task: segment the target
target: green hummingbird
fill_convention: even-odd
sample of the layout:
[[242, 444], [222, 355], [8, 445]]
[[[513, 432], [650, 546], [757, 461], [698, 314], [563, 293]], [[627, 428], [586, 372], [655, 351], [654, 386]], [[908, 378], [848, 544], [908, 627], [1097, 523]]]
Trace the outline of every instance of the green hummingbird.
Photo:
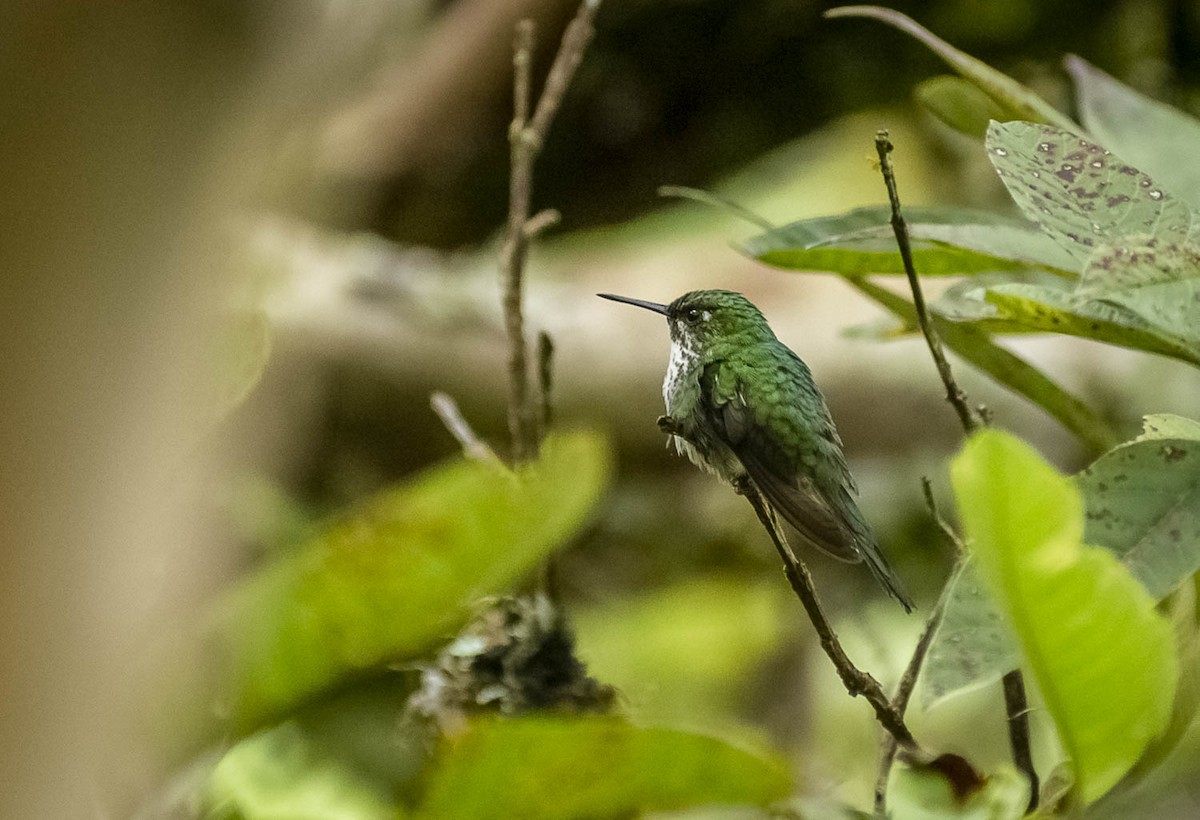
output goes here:
[[666, 305], [610, 294], [597, 294], [603, 298], [648, 309], [667, 317], [672, 350], [662, 390], [668, 415], [659, 423], [673, 438], [678, 453], [737, 487], [747, 480], [810, 543], [834, 557], [852, 563], [864, 562], [882, 587], [908, 611], [914, 606], [887, 562], [855, 500], [857, 488], [846, 464], [841, 442], [828, 409], [807, 365], [775, 336], [759, 309], [740, 293], [724, 290], [690, 291]]

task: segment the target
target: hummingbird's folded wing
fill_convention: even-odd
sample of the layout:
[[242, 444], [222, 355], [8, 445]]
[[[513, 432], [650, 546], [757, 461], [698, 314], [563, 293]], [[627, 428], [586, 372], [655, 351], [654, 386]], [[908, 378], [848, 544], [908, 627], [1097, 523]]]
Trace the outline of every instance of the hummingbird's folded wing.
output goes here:
[[758, 489], [769, 502], [806, 540], [835, 558], [854, 563], [863, 560], [853, 532], [811, 479], [803, 473], [793, 449], [796, 443], [786, 444], [779, 441], [780, 431], [772, 429], [770, 419], [762, 419], [747, 400], [744, 386], [737, 383], [733, 374], [718, 365], [707, 369], [701, 379], [704, 397], [709, 406], [707, 415], [716, 433], [735, 454]]

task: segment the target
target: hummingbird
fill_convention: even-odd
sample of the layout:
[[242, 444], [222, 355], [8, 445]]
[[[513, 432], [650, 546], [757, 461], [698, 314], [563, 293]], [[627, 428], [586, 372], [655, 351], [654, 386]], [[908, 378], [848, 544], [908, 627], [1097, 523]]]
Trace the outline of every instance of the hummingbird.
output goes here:
[[777, 338], [759, 309], [742, 294], [726, 290], [696, 290], [665, 304], [610, 294], [596, 294], [602, 298], [647, 309], [667, 317], [672, 349], [662, 389], [667, 413], [659, 426], [671, 435], [678, 453], [737, 488], [748, 482], [809, 543], [837, 559], [853, 563], [865, 562], [877, 582], [910, 613], [914, 606], [881, 551], [871, 529], [856, 502], [857, 488], [842, 451], [842, 443], [823, 396], [804, 361]]

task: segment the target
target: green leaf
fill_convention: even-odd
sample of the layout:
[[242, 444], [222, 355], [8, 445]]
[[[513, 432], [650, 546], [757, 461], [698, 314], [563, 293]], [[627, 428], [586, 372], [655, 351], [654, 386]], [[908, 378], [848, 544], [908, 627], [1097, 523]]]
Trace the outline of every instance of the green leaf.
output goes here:
[[905, 15], [890, 9], [874, 6], [852, 6], [832, 9], [825, 13], [826, 18], [855, 17], [867, 17], [881, 21], [909, 35], [925, 45], [961, 76], [974, 84], [1007, 112], [1006, 119], [1017, 119], [1057, 124], [1069, 128], [1074, 125], [1071, 121], [1031, 90], [979, 60], [952, 46]]
[[1194, 722], [1200, 706], [1200, 626], [1197, 622], [1197, 586], [1194, 578], [1192, 583], [1184, 584], [1170, 598], [1167, 610], [1174, 628], [1175, 644], [1179, 659], [1179, 676], [1170, 720], [1167, 729], [1149, 745], [1136, 765], [1121, 783], [1121, 788], [1130, 788], [1151, 772], [1173, 752]]
[[[1179, 346], [1200, 346], [1200, 245], [1149, 239], [1138, 242], [1128, 238], [1118, 245], [1100, 244], [1089, 259], [1076, 292], [1076, 300], [1101, 300], [1112, 303], [1133, 314], [1156, 333], [1180, 340]], [[1192, 361], [1200, 361], [1200, 354], [1193, 353]]]
[[[1106, 547], [1121, 558], [1156, 600], [1160, 599], [1200, 568], [1200, 435], [1168, 439], [1159, 429], [1149, 437], [1142, 437], [1104, 454], [1076, 478], [1086, 499], [1087, 517], [1085, 537], [1088, 542]], [[1189, 420], [1167, 420], [1168, 428], [1187, 432]]]
[[[1094, 414], [1086, 405], [1022, 359], [994, 343], [986, 332], [969, 325], [955, 323], [934, 315], [933, 323], [945, 346], [999, 382], [1025, 397], [1043, 409], [1095, 451], [1102, 452], [1119, 443], [1120, 438], [1107, 422]], [[906, 323], [916, 325], [915, 309], [909, 301], [862, 278], [846, 277], [847, 282], [879, 303]]]
[[1200, 223], [1185, 202], [1172, 196], [1150, 177], [1091, 140], [1058, 128], [1026, 122], [993, 123], [988, 130], [986, 145], [991, 162], [1020, 210], [1038, 224], [1080, 263], [1086, 263], [1098, 245], [1106, 243], [1120, 245], [1125, 237], [1152, 238], [1164, 243], [1186, 243], [1200, 235]]
[[1200, 440], [1200, 421], [1195, 420], [1172, 414], [1153, 414], [1143, 417], [1143, 432], [1135, 441], [1173, 438]]
[[984, 581], [1014, 628], [1029, 667], [1035, 677], [1076, 771], [1082, 800], [1088, 804], [1103, 795], [1131, 768], [1148, 744], [1167, 727], [1179, 668], [1169, 623], [1156, 612], [1154, 600], [1108, 550], [1083, 545], [1083, 498], [1071, 480], [1058, 474], [1029, 447], [1009, 434], [989, 429], [973, 436], [952, 464], [951, 473], [964, 528]]
[[962, 783], [953, 783], [945, 770], [940, 770], [936, 765], [919, 765], [909, 764], [897, 766], [892, 776], [888, 791], [888, 806], [892, 816], [909, 820], [1015, 820], [1024, 816], [1029, 797], [1029, 782], [1011, 766], [1006, 765], [989, 774], [978, 790], [965, 795], [961, 793]]
[[611, 467], [609, 443], [594, 434], [576, 433], [549, 437], [539, 461], [513, 476], [486, 464], [458, 459], [428, 470], [406, 484], [384, 491], [335, 520], [306, 543], [233, 589], [203, 627], [207, 663], [184, 682], [179, 697], [204, 710], [218, 697], [217, 709], [228, 717], [236, 731], [244, 731], [355, 673], [386, 661], [414, 656], [464, 623], [478, 597], [501, 592], [579, 531], [608, 483]]
[[996, 682], [1008, 671], [1020, 665], [1020, 651], [1009, 624], [1005, 622], [979, 577], [973, 562], [969, 557], [948, 582], [945, 593], [947, 601], [942, 620], [922, 670], [922, 703], [927, 710], [947, 697], [962, 691]]
[[1147, 97], [1123, 84], [1079, 57], [1073, 55], [1066, 57], [1066, 66], [1075, 83], [1077, 102], [1083, 126], [1100, 143], [1154, 177], [1171, 180], [1172, 189], [1194, 207], [1200, 207], [1200, 167], [1195, 160], [1197, 148], [1200, 144], [1200, 121], [1170, 106]]
[[983, 139], [991, 119], [1001, 121], [1007, 118], [1006, 110], [971, 82], [954, 76], [938, 76], [926, 80], [918, 84], [914, 91], [914, 95], [918, 102], [938, 119], [951, 128], [972, 137]]
[[[1098, 301], [1084, 301], [1063, 290], [1032, 284], [1015, 283], [987, 288], [983, 296], [996, 310], [994, 317], [996, 321], [1010, 323], [1026, 331], [1056, 332], [1167, 356], [1191, 363], [1200, 365], [1200, 349], [1181, 338], [1170, 334], [1133, 312], [1120, 306]], [[989, 328], [997, 329], [996, 323]]]
[[[921, 275], [952, 275], [1001, 270], [1018, 270], [1034, 265], [1056, 268], [1075, 265], [1050, 239], [1028, 224], [991, 213], [954, 208], [912, 208], [905, 211], [913, 252], [914, 264]], [[837, 216], [805, 219], [768, 231], [744, 242], [741, 251], [772, 266], [792, 270], [830, 271], [850, 275], [874, 273], [904, 274], [904, 269], [890, 224], [890, 207], [874, 206], [856, 209]]]
[[[1086, 518], [1084, 541], [1111, 549], [1154, 598], [1159, 600], [1200, 567], [1200, 467], [1193, 453], [1179, 459], [1176, 448], [1190, 447], [1194, 452], [1200, 439], [1200, 422], [1171, 415], [1146, 416], [1143, 435], [1105, 454], [1074, 478], [1085, 496]], [[1008, 624], [1001, 620], [997, 607], [980, 584], [970, 561], [948, 582], [946, 610], [922, 673], [923, 702], [927, 709], [954, 693], [993, 682], [1019, 664], [1019, 651]], [[1164, 453], [1176, 460], [1165, 461]]]
[[765, 804], [786, 796], [792, 788], [784, 761], [741, 750], [714, 738], [662, 728], [640, 728], [616, 718], [582, 717], [569, 719], [533, 718], [479, 721], [466, 734], [451, 741], [430, 776], [428, 789], [417, 815], [425, 820], [488, 820], [499, 817], [519, 817], [528, 820], [571, 820], [582, 817], [610, 817], [635, 815], [647, 811], [664, 811], [708, 803]]
[[223, 756], [210, 776], [204, 817], [210, 820], [361, 820], [399, 820], [406, 815], [383, 789], [318, 749], [295, 723], [286, 723], [241, 741]]
[[[777, 583], [748, 584], [745, 578], [716, 577], [677, 584], [631, 600], [614, 601], [604, 606], [585, 609], [574, 616], [579, 654], [595, 677], [618, 688], [638, 715], [678, 725], [714, 725], [734, 714], [734, 705], [767, 655], [777, 648], [793, 601]], [[669, 688], [661, 682], [671, 680]]]

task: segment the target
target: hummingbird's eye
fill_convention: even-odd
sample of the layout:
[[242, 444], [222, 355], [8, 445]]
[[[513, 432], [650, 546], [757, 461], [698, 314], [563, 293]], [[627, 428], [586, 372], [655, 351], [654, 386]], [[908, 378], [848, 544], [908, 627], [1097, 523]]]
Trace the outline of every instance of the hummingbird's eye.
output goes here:
[[690, 324], [694, 324], [698, 322], [701, 317], [701, 311], [697, 308], [689, 308], [685, 314], [685, 320]]

